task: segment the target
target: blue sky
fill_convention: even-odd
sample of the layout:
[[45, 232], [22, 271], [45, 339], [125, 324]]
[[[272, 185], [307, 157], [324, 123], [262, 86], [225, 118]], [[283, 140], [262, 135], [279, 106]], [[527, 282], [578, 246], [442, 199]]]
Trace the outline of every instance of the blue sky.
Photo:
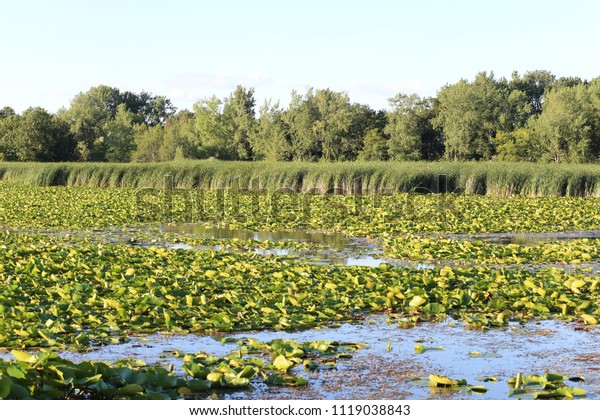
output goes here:
[[287, 105], [293, 88], [303, 93], [308, 86], [348, 92], [352, 101], [368, 104], [377, 110], [386, 107], [388, 98], [399, 92], [435, 95], [444, 84], [473, 78], [478, 71], [493, 71], [498, 76], [509, 77], [512, 71], [548, 70], [559, 76], [578, 76], [589, 79], [600, 76], [600, 57], [598, 53], [600, 0], [548, 0], [458, 1], [424, 0], [316, 1], [160, 0], [26, 0], [14, 1], [0, 0], [0, 33], [3, 59], [0, 65], [0, 106], [12, 106], [18, 113], [30, 106], [41, 106], [53, 112], [64, 106], [78, 93], [100, 84], [138, 92], [144, 90], [169, 97], [179, 109], [190, 108], [195, 101], [213, 95], [225, 97], [239, 84], [255, 88], [258, 104], [268, 97]]

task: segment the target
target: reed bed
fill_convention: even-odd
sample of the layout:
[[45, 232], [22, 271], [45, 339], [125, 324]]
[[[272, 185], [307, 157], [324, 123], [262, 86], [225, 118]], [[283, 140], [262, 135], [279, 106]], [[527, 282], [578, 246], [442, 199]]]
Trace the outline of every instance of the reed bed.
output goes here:
[[488, 162], [340, 162], [309, 163], [303, 162], [239, 162], [209, 160], [154, 163], [27, 163], [0, 162], [0, 180], [38, 186], [69, 186], [139, 188], [228, 189], [353, 194], [406, 192], [475, 194], [495, 196], [523, 195], [528, 196], [573, 196], [600, 197], [600, 165], [571, 165]]

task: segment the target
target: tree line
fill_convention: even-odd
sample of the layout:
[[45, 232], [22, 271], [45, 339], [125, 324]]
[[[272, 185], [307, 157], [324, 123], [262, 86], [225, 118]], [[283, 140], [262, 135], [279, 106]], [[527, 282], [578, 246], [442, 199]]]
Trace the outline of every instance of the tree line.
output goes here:
[[226, 98], [210, 97], [198, 101], [191, 110], [177, 110], [168, 98], [147, 93], [122, 92], [117, 88], [101, 85], [75, 96], [69, 106], [53, 114], [42, 108], [30, 108], [19, 114], [9, 107], [0, 109], [0, 161], [66, 161], [151, 162], [184, 159], [332, 161], [367, 160], [491, 160], [541, 162], [597, 162], [600, 158], [600, 77], [589, 81], [574, 77], [558, 78], [548, 71], [538, 70], [520, 75], [515, 71], [510, 79], [495, 78], [493, 73], [480, 72], [472, 81], [464, 79], [441, 88], [435, 98], [400, 93], [389, 99], [389, 110], [375, 110], [364, 104], [353, 103], [345, 92], [308, 88], [304, 94], [292, 91], [290, 105], [286, 108], [267, 100], [257, 109], [254, 89], [239, 86]]

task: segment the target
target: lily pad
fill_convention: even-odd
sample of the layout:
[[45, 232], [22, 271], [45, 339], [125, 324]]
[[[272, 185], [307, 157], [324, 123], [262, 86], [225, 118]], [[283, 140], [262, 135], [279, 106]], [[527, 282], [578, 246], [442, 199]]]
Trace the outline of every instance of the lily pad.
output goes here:
[[428, 347], [418, 343], [414, 345], [414, 350], [416, 354], [422, 354], [426, 352], [427, 351], [434, 351], [436, 350], [441, 351], [445, 350], [445, 348], [441, 346], [432, 347]]
[[292, 361], [288, 360], [285, 356], [282, 355], [278, 355], [273, 362], [274, 367], [279, 370], [284, 371], [286, 371], [291, 368], [294, 364]]
[[443, 387], [451, 387], [464, 386], [468, 383], [464, 379], [456, 380], [443, 376], [434, 374], [430, 374], [429, 379], [432, 385], [432, 386]]

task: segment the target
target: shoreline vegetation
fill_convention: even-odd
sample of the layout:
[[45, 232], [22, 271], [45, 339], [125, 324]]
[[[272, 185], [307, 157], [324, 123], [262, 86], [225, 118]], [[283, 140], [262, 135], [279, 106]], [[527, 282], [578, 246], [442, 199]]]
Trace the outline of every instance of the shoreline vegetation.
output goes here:
[[32, 186], [105, 187], [130, 188], [228, 190], [279, 192], [284, 191], [321, 194], [426, 193], [450, 193], [495, 196], [563, 196], [600, 197], [600, 165], [584, 164], [555, 164], [488, 162], [324, 162], [317, 163], [301, 162], [256, 162], [208, 160], [190, 160], [155, 163], [93, 163], [71, 162], [63, 163], [19, 162], [0, 162], [0, 181]]
[[309, 87], [304, 94], [292, 90], [290, 104], [286, 108], [270, 100], [257, 104], [254, 89], [238, 85], [228, 97], [211, 96], [198, 100], [191, 110], [176, 108], [167, 97], [121, 90], [101, 84], [76, 95], [68, 106], [52, 113], [40, 107], [30, 107], [19, 114], [9, 106], [0, 107], [0, 162], [163, 162], [214, 158], [225, 161], [346, 162], [354, 161], [459, 162], [484, 161], [578, 164], [600, 162], [600, 76], [589, 81], [576, 77], [557, 77], [548, 71], [536, 70], [521, 75], [515, 71], [509, 79], [495, 77], [494, 73], [480, 72], [471, 81], [466, 79], [441, 87], [434, 98], [402, 93], [389, 98], [387, 109], [375, 110], [368, 105], [353, 102], [347, 93]]

